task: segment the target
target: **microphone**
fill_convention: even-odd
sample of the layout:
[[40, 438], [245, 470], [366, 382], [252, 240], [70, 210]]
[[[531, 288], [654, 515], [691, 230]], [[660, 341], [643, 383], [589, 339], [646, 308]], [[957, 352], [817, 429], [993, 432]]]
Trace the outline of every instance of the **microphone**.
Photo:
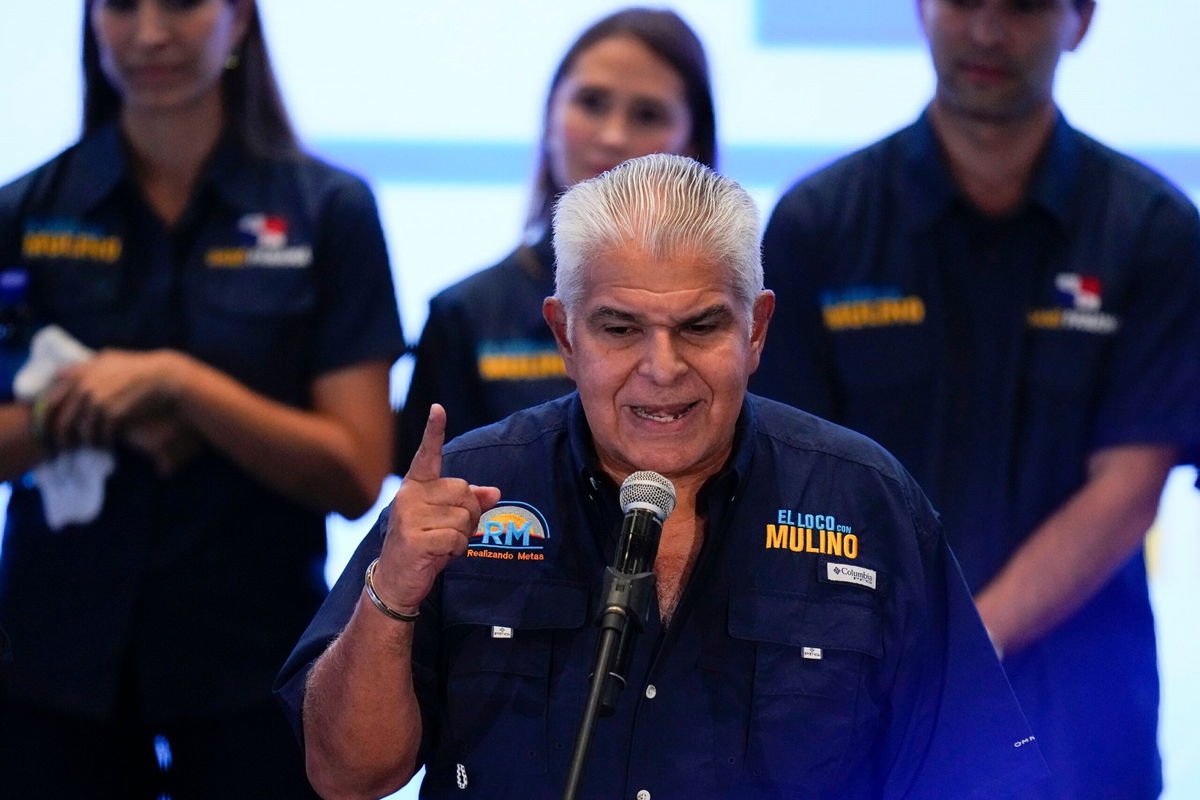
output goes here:
[[624, 517], [613, 564], [613, 569], [626, 574], [634, 574], [647, 571], [654, 565], [663, 523], [673, 510], [675, 503], [675, 488], [668, 479], [653, 471], [639, 471], [631, 474], [622, 483], [619, 494], [619, 501]]
[[600, 629], [588, 693], [568, 771], [563, 800], [575, 800], [597, 715], [610, 715], [614, 712], [619, 694], [623, 687], [636, 632], [646, 623], [654, 595], [655, 577], [652, 568], [657, 552], [663, 524], [675, 507], [675, 488], [668, 479], [652, 471], [639, 471], [631, 474], [622, 483], [619, 498], [624, 516], [612, 564], [605, 571], [600, 610], [596, 622]]
[[636, 633], [648, 623], [655, 589], [655, 577], [652, 570], [660, 540], [663, 524], [675, 506], [675, 488], [668, 479], [652, 471], [639, 471], [627, 476], [620, 489], [619, 499], [624, 516], [612, 565], [605, 572], [602, 609], [598, 623], [601, 628], [614, 630], [618, 637], [615, 652], [606, 666], [598, 663], [593, 675], [603, 675], [604, 685], [599, 704], [599, 715], [606, 716], [614, 713], [619, 694], [624, 685]]

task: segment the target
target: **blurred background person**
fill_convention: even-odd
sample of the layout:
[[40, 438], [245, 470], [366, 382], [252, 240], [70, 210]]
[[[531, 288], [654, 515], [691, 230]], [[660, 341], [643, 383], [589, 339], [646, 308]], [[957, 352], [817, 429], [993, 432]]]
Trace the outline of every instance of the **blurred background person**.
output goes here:
[[715, 166], [716, 142], [713, 98], [706, 56], [696, 33], [674, 11], [628, 8], [606, 16], [587, 28], [568, 50], [553, 75], [548, 94], [525, 241], [499, 263], [469, 277], [434, 296], [416, 354], [414, 372], [400, 420], [396, 458], [397, 472], [406, 469], [421, 439], [431, 403], [440, 402], [447, 410], [447, 438], [501, 419], [515, 411], [561, 396], [573, 388], [541, 311], [543, 299], [554, 292], [554, 257], [548, 224], [554, 199], [574, 183], [594, 176], [630, 158], [658, 152], [687, 155], [709, 166]]
[[10, 634], [13, 661], [0, 690], [0, 783], [6, 796], [26, 798], [293, 798], [310, 796], [298, 749], [270, 694], [271, 679], [324, 595], [325, 516], [330, 510], [357, 517], [370, 507], [389, 468], [392, 421], [387, 397], [388, 369], [403, 346], [384, 241], [372, 193], [361, 180], [301, 153], [278, 93], [254, 0], [88, 0], [84, 4], [85, 105], [82, 138], [62, 154], [0, 191], [0, 282], [24, 332], [5, 332], [10, 351], [37, 329], [50, 354], [38, 351], [20, 375], [18, 400], [9, 391], [14, 375], [0, 375], [0, 478], [13, 481], [0, 564], [0, 623]]
[[916, 123], [798, 183], [779, 201], [764, 238], [766, 282], [779, 296], [779, 309], [754, 388], [862, 432], [889, 448], [911, 470], [943, 516], [948, 536], [1051, 771], [1051, 783], [1027, 798], [1147, 800], [1164, 786], [1157, 743], [1159, 686], [1155, 634], [1142, 547], [1169, 471], [1200, 438], [1200, 222], [1192, 202], [1159, 175], [1070, 126], [1056, 104], [1052, 87], [1061, 56], [1084, 41], [1097, 6], [1093, 1], [921, 0], [918, 7], [937, 79], [933, 98]]

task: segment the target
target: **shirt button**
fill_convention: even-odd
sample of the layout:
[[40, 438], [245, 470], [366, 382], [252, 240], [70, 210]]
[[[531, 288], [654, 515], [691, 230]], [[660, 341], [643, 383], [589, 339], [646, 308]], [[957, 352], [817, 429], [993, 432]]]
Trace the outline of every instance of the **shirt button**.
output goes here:
[[651, 800], [651, 795], [649, 791], [644, 789], [637, 792], [636, 796], [637, 800]]
[[[645, 695], [647, 699], [654, 699], [657, 694], [657, 690], [655, 686], [651, 684], [646, 687], [645, 691]], [[641, 797], [639, 793], [639, 800], [644, 800], [646, 799]], [[649, 796], [647, 793], [647, 799]]]

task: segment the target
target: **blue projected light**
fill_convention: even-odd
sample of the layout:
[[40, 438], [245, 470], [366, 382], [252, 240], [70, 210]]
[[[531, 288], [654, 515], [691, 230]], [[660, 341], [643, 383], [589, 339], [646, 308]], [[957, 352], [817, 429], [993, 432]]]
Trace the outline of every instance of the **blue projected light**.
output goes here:
[[[372, 141], [325, 139], [312, 142], [312, 148], [324, 158], [377, 181], [395, 183], [492, 184], [521, 184], [528, 180], [533, 168], [534, 146], [484, 141], [454, 143], [406, 140]], [[853, 145], [834, 147], [745, 144], [722, 147], [719, 156], [721, 171], [740, 182], [753, 185], [783, 185], [814, 170], [855, 149]], [[1192, 149], [1145, 148], [1125, 151], [1188, 191], [1200, 190], [1200, 151]]]
[[756, 31], [759, 42], [770, 45], [869, 46], [905, 46], [920, 42], [920, 32], [917, 24], [915, 3], [890, 0], [806, 0], [802, 4], [792, 0], [757, 0]]
[[342, 140], [328, 139], [314, 141], [309, 144], [314, 151], [332, 162], [380, 181], [423, 183], [459, 183], [492, 184], [523, 183], [534, 170], [535, 145], [480, 140], [457, 142], [442, 142], [426, 140]]

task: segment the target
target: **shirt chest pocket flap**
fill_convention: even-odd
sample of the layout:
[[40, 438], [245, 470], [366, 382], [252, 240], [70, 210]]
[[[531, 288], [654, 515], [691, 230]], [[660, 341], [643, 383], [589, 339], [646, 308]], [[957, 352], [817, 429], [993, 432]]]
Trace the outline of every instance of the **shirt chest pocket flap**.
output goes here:
[[753, 643], [755, 651], [755, 694], [808, 694], [838, 698], [847, 690], [827, 666], [826, 661], [835, 660], [841, 667], [861, 663], [863, 656], [879, 659], [882, 651], [881, 628], [878, 609], [874, 605], [814, 598], [798, 593], [754, 589], [736, 593], [731, 597], [728, 632], [733, 639]]
[[200, 291], [206, 312], [238, 318], [257, 319], [295, 316], [309, 312], [317, 305], [317, 287], [312, 269], [275, 269], [259, 267], [246, 267], [239, 269], [207, 269], [199, 273]]
[[120, 263], [111, 264], [64, 260], [47, 263], [35, 275], [35, 297], [40, 297], [48, 316], [38, 320], [38, 324], [58, 324], [76, 339], [93, 348], [97, 348], [109, 345], [122, 328], [122, 296], [123, 270]]

